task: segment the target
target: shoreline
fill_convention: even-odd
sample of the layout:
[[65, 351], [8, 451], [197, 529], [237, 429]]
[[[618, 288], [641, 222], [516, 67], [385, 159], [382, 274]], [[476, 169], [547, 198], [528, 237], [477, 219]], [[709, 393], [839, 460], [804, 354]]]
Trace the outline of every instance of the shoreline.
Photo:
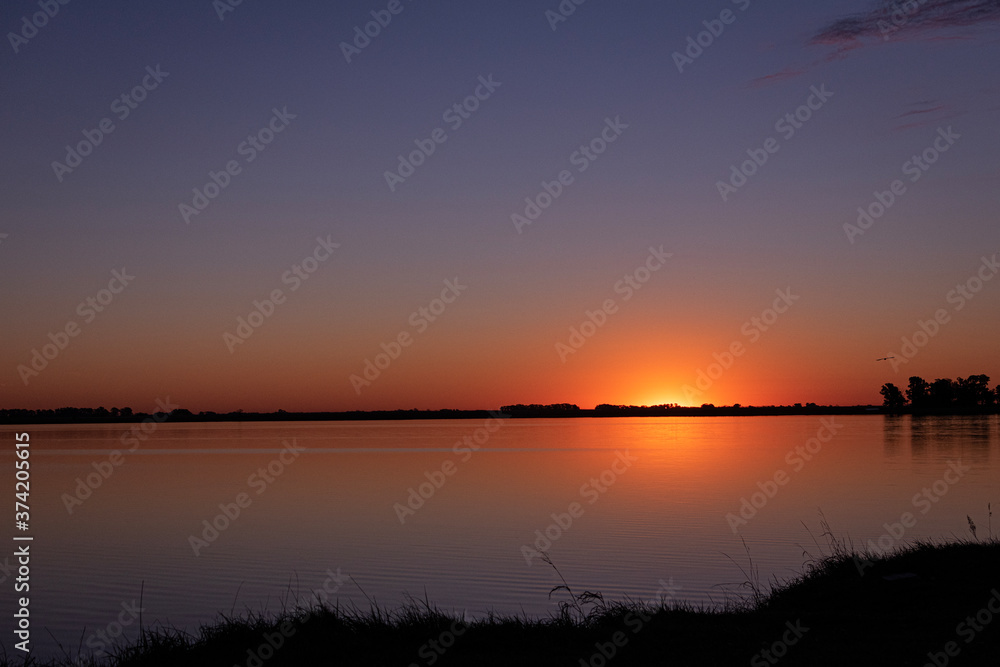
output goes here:
[[367, 411], [290, 412], [281, 411], [265, 413], [239, 411], [227, 413], [206, 412], [194, 413], [180, 408], [171, 412], [114, 414], [106, 410], [66, 408], [50, 410], [0, 409], [0, 426], [61, 424], [126, 424], [152, 420], [157, 422], [194, 423], [326, 421], [395, 421], [441, 419], [488, 419], [495, 416], [510, 419], [597, 419], [629, 417], [691, 417], [816, 415], [933, 416], [971, 416], [1000, 414], [1000, 409], [993, 407], [987, 410], [953, 410], [937, 412], [915, 412], [908, 409], [889, 411], [875, 405], [845, 406], [735, 406], [675, 407], [651, 406], [599, 406], [593, 409], [552, 409], [545, 406], [504, 406], [499, 410], [462, 410], [452, 409], [426, 410], [410, 409]]
[[[218, 620], [190, 632], [170, 627], [144, 628], [136, 641], [116, 646], [107, 658], [76, 656], [24, 663], [44, 667], [107, 667], [233, 665], [249, 667], [326, 664], [363, 665], [591, 665], [776, 665], [879, 665], [926, 664], [937, 656], [962, 656], [961, 665], [996, 665], [1000, 640], [1000, 539], [953, 538], [943, 542], [918, 541], [883, 554], [858, 550], [826, 533], [829, 553], [807, 559], [800, 575], [762, 590], [751, 558], [741, 597], [707, 608], [665, 598], [659, 605], [630, 600], [608, 601], [598, 594], [558, 586], [551, 593], [561, 601], [561, 611], [546, 618], [492, 614], [470, 621], [421, 599], [399, 608], [345, 608], [328, 600], [275, 613], [249, 612], [239, 618], [220, 613]], [[8, 655], [0, 665], [16, 664]]]

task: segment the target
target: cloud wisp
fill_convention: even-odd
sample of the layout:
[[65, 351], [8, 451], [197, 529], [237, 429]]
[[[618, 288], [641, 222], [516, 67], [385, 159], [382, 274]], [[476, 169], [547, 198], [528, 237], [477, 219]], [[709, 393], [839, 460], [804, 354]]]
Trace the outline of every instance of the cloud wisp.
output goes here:
[[838, 19], [825, 26], [810, 40], [810, 44], [825, 44], [842, 45], [868, 38], [880, 40], [932, 37], [931, 32], [956, 27], [966, 27], [1000, 21], [1000, 0], [909, 0], [902, 2], [898, 0], [880, 0], [870, 11]]
[[932, 41], [946, 41], [968, 38], [967, 36], [944, 33], [950, 29], [976, 27], [1000, 23], [1000, 0], [878, 0], [870, 9], [864, 12], [838, 18], [821, 27], [808, 41], [807, 45], [834, 47], [833, 51], [805, 66], [789, 66], [780, 71], [754, 79], [750, 85], [758, 87], [797, 77], [824, 63], [845, 58], [851, 51], [880, 43], [915, 40]]

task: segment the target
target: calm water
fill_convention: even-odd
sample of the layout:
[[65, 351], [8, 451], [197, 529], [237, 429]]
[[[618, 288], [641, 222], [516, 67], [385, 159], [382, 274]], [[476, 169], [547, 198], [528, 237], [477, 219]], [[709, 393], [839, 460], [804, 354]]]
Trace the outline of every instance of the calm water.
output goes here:
[[[131, 452], [119, 441], [127, 429], [106, 426], [5, 428], [4, 468], [12, 471], [13, 430], [27, 430], [32, 437], [32, 617], [36, 650], [43, 656], [56, 653], [54, 636], [72, 654], [99, 649], [98, 629], [116, 633], [119, 619], [133, 637], [137, 626], [128, 610], [143, 589], [143, 624], [161, 623], [193, 630], [222, 612], [282, 608], [326, 585], [332, 599], [367, 607], [366, 595], [389, 607], [424, 595], [442, 607], [477, 616], [489, 610], [543, 616], [555, 610], [559, 597], [547, 597], [558, 576], [529, 551], [541, 530], [552, 558], [573, 588], [650, 600], [665, 594], [695, 602], [722, 601], [744, 578], [735, 562], [747, 567], [744, 539], [763, 579], [793, 577], [808, 556], [820, 553], [809, 531], [821, 542], [820, 509], [837, 535], [892, 545], [886, 529], [908, 511], [917, 519], [902, 538], [969, 536], [966, 514], [973, 516], [981, 536], [988, 532], [987, 503], [1000, 504], [1000, 427], [996, 416], [936, 418], [835, 417], [832, 427], [812, 415], [791, 417], [516, 420], [501, 423], [472, 420], [444, 421], [161, 425]], [[123, 459], [87, 498], [66, 508], [80, 481], [106, 464], [112, 449], [123, 450]], [[191, 536], [204, 537], [205, 524], [241, 498], [245, 506], [210, 542], [192, 547]], [[418, 510], [403, 512], [411, 488], [428, 496]], [[4, 570], [3, 609], [13, 609], [11, 575]], [[13, 644], [9, 630], [1, 638], [9, 655]], [[300, 453], [283, 448], [293, 440]]]

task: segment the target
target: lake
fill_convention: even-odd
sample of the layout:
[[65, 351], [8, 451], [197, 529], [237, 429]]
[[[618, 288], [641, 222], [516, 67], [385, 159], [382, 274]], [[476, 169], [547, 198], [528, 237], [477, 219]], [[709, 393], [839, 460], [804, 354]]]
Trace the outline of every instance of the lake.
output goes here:
[[[740, 592], [751, 557], [762, 581], [790, 578], [827, 549], [820, 511], [837, 537], [883, 550], [917, 538], [971, 537], [966, 516], [971, 515], [982, 538], [990, 530], [986, 503], [1000, 501], [999, 417], [894, 417], [860, 416], [808, 416], [159, 424], [135, 438], [130, 425], [8, 427], [4, 458], [13, 470], [13, 431], [31, 434], [31, 615], [36, 655], [58, 655], [57, 640], [71, 655], [96, 653], [114, 635], [136, 636], [140, 595], [143, 625], [163, 624], [193, 631], [222, 612], [272, 611], [312, 600], [315, 592], [341, 604], [399, 606], [411, 596], [472, 617], [492, 611], [542, 616], [555, 612], [566, 594], [548, 592], [562, 581], [535, 549], [545, 549], [574, 591], [600, 591], [607, 598], [674, 599], [717, 604]], [[11, 554], [3, 563], [5, 609], [13, 608]], [[9, 656], [15, 652], [9, 631], [2, 640]]]

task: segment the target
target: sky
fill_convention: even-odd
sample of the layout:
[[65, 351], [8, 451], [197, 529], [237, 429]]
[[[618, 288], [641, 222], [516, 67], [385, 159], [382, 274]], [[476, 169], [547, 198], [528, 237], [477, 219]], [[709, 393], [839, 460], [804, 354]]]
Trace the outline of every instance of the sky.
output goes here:
[[270, 3], [260, 0], [70, 3], [14, 1], [2, 9], [0, 212], [0, 408], [127, 406], [148, 412], [162, 399], [193, 411], [490, 408], [509, 403], [742, 404], [877, 404], [882, 383], [984, 373], [1000, 380], [998, 251], [1000, 5], [982, 0], [879, 1], [556, 2], [419, 0]]

